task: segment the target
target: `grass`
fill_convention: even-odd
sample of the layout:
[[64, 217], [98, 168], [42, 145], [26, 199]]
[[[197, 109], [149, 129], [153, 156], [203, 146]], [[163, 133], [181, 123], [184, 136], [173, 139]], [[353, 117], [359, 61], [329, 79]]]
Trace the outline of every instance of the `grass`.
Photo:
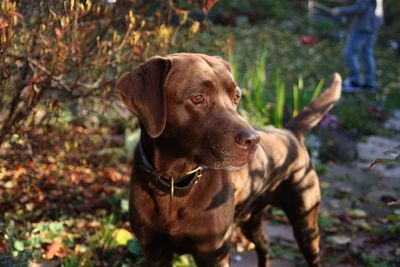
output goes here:
[[[279, 69], [275, 70], [272, 75], [267, 71], [268, 58], [266, 49], [262, 49], [260, 53], [252, 66], [247, 66], [233, 56], [229, 57], [233, 75], [242, 90], [243, 97], [241, 102], [240, 111], [248, 121], [257, 126], [262, 127], [266, 125], [271, 124], [279, 128], [283, 127], [285, 121], [298, 114], [304, 107], [318, 96], [322, 90], [324, 83], [322, 78], [314, 88], [305, 87], [303, 78], [299, 75], [297, 82], [291, 86], [293, 89], [291, 93], [287, 88], [291, 85], [288, 86]], [[269, 83], [267, 78], [273, 76]]]

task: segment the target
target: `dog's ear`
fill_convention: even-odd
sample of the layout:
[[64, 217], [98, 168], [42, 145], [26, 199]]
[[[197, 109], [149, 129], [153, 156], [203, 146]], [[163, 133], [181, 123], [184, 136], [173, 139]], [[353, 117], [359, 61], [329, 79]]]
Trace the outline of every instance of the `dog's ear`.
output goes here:
[[117, 83], [117, 90], [122, 100], [126, 106], [140, 121], [144, 126], [147, 133], [153, 138], [160, 136], [164, 129], [166, 124], [166, 96], [164, 82], [171, 65], [170, 60], [159, 56], [155, 56], [139, 66], [138, 68], [131, 72], [124, 75]]
[[226, 60], [219, 56], [212, 56], [215, 58], [221, 61], [226, 68], [227, 68], [229, 72], [231, 72], [231, 68], [230, 65]]

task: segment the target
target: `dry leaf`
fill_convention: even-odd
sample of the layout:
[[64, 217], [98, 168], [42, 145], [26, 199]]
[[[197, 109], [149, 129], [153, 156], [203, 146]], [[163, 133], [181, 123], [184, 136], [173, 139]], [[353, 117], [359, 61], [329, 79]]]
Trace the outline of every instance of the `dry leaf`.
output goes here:
[[47, 248], [47, 250], [45, 256], [46, 259], [49, 260], [53, 259], [55, 257], [64, 258], [67, 254], [65, 250], [64, 244], [62, 242], [54, 240]]
[[329, 236], [327, 239], [327, 241], [333, 244], [338, 245], [343, 245], [347, 244], [351, 242], [351, 238], [347, 236], [343, 235], [332, 235], [334, 236]]
[[349, 216], [353, 218], [364, 218], [368, 215], [367, 214], [364, 210], [358, 209], [349, 209], [351, 210], [347, 210], [346, 213]]
[[216, 4], [218, 0], [203, 0], [202, 10], [204, 14], [208, 14], [208, 13], [212, 7]]

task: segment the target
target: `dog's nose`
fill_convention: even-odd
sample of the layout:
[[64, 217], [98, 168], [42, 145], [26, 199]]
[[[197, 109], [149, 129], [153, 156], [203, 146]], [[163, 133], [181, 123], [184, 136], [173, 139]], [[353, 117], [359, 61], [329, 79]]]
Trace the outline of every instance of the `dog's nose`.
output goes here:
[[253, 149], [255, 145], [259, 143], [260, 139], [260, 137], [258, 133], [256, 131], [252, 130], [244, 130], [246, 131], [242, 131], [235, 137], [235, 141], [239, 148], [240, 148], [244, 150], [249, 150]]

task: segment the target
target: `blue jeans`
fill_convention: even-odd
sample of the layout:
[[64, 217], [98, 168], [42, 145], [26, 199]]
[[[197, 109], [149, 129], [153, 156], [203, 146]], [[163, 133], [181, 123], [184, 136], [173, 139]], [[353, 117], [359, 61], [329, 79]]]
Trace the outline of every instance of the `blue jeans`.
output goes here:
[[349, 80], [355, 83], [361, 84], [360, 73], [360, 67], [358, 61], [358, 55], [360, 52], [364, 63], [365, 71], [364, 84], [371, 86], [376, 86], [376, 73], [375, 61], [373, 53], [374, 48], [376, 41], [377, 35], [377, 31], [371, 32], [364, 32], [353, 30], [351, 30], [346, 43], [343, 53], [347, 64], [349, 69]]

